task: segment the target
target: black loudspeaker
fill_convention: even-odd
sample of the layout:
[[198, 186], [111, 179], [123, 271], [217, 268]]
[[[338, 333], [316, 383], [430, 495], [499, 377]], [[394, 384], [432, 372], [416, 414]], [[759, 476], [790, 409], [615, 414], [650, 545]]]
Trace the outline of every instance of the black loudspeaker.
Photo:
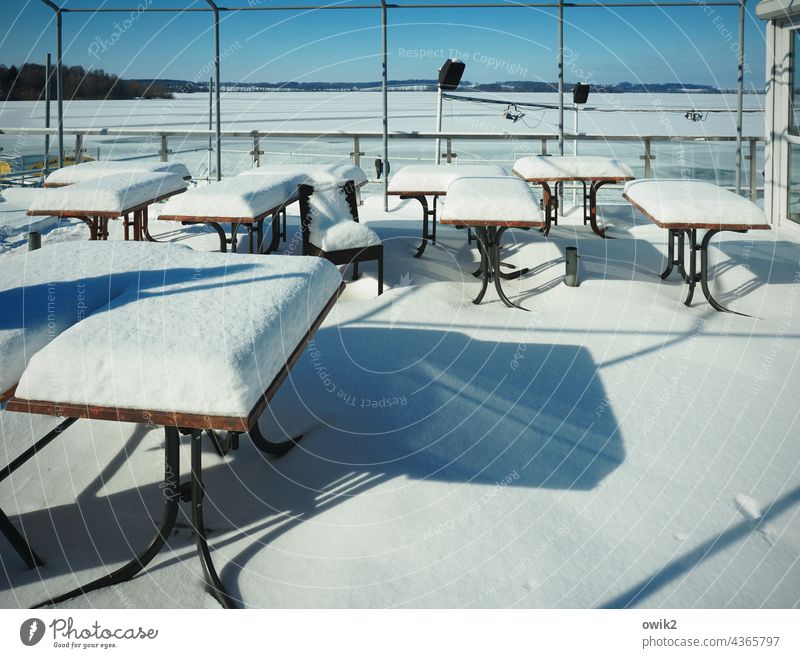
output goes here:
[[590, 85], [585, 83], [577, 83], [573, 89], [573, 102], [576, 104], [585, 104], [588, 100], [590, 89]]
[[460, 60], [447, 59], [439, 71], [438, 85], [440, 89], [447, 91], [455, 90], [458, 86], [462, 77], [465, 67], [465, 63]]

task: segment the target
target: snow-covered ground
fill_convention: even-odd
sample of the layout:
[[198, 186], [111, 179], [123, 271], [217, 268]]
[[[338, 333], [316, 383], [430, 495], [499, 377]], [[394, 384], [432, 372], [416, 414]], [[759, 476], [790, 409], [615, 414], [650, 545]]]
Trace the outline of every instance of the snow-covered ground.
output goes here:
[[[470, 303], [480, 286], [471, 274], [478, 260], [461, 231], [443, 226], [422, 259], [412, 258], [420, 230], [419, 204], [395, 202], [387, 215], [376, 196], [367, 199], [360, 215], [385, 243], [387, 292], [377, 298], [373, 263], [346, 291], [260, 422], [263, 431], [274, 439], [302, 433], [300, 446], [279, 461], [261, 454], [243, 437], [241, 448], [222, 460], [206, 445], [207, 522], [214, 558], [226, 586], [245, 606], [594, 607], [794, 607], [800, 603], [800, 454], [797, 392], [800, 388], [800, 232], [793, 226], [745, 235], [719, 236], [712, 251], [717, 299], [755, 318], [716, 313], [697, 296], [692, 309], [681, 304], [685, 288], [675, 278], [660, 281], [667, 236], [620, 201], [599, 209], [616, 240], [601, 240], [576, 220], [565, 220], [545, 240], [538, 232], [509, 231], [503, 259], [533, 271], [504, 288], [530, 312], [506, 309], [491, 290], [480, 307]], [[48, 566], [31, 572], [0, 537], [0, 606], [28, 606], [84, 583], [121, 564], [150, 539], [160, 514], [163, 432], [142, 425], [81, 421], [0, 486], [0, 506], [24, 529]], [[185, 515], [161, 556], [136, 580], [63, 605], [71, 606], [144, 607], [217, 606], [204, 589], [189, 523]], [[0, 461], [9, 461], [54, 424], [50, 419], [2, 412]], [[153, 233], [201, 249], [217, 249], [216, 238], [201, 230], [152, 221]], [[577, 289], [563, 285], [564, 249], [578, 245], [583, 281]], [[50, 239], [85, 239], [86, 227], [73, 225], [45, 234]], [[293, 208], [286, 251], [298, 251], [297, 210]], [[112, 239], [120, 239], [121, 225], [112, 221]]]

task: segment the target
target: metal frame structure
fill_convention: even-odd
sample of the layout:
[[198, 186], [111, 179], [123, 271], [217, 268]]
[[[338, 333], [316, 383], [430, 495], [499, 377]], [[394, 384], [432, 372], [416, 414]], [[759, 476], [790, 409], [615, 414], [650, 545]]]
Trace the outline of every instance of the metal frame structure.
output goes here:
[[498, 9], [557, 8], [558, 50], [558, 130], [559, 154], [564, 153], [564, 8], [602, 8], [645, 7], [660, 8], [725, 6], [738, 7], [737, 107], [736, 112], [736, 192], [741, 190], [743, 89], [744, 69], [744, 33], [746, 0], [714, 0], [699, 2], [688, 0], [667, 1], [589, 2], [526, 2], [422, 3], [418, 2], [389, 4], [384, 0], [378, 3], [322, 5], [309, 4], [260, 6], [219, 6], [215, 0], [205, 0], [209, 7], [125, 7], [68, 8], [57, 5], [53, 0], [40, 0], [55, 12], [57, 35], [57, 84], [59, 147], [59, 168], [64, 164], [63, 126], [62, 41], [62, 14], [67, 13], [81, 14], [147, 12], [181, 13], [196, 12], [212, 12], [214, 16], [214, 55], [216, 87], [215, 92], [216, 115], [217, 179], [221, 179], [221, 133], [219, 12], [275, 11], [296, 12], [339, 10], [381, 10], [382, 78], [381, 82], [383, 139], [384, 187], [384, 209], [388, 207], [388, 9]]

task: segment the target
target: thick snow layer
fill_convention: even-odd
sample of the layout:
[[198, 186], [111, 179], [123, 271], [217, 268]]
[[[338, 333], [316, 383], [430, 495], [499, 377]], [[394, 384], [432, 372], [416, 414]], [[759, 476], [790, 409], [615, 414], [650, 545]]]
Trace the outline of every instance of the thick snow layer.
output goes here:
[[199, 186], [183, 194], [172, 197], [168, 200], [159, 216], [217, 217], [232, 218], [254, 218], [285, 203], [297, 194], [297, 185], [292, 176], [286, 174], [266, 177], [237, 176], [207, 185]]
[[308, 164], [294, 165], [280, 164], [276, 165], [270, 164], [244, 171], [239, 175], [246, 176], [282, 176], [287, 175], [293, 177], [297, 184], [339, 183], [351, 180], [357, 185], [361, 185], [367, 182], [367, 176], [361, 168], [352, 164], [338, 164], [320, 165]]
[[[83, 241], [58, 244], [32, 252], [20, 251], [0, 259], [0, 393], [17, 383], [31, 357], [63, 332], [122, 293], [126, 285], [135, 280], [138, 272], [164, 266], [163, 251], [132, 249], [124, 243], [110, 242], [111, 248], [100, 242]], [[135, 260], [119, 256], [125, 253], [138, 255]]]
[[367, 247], [380, 244], [381, 240], [377, 233], [368, 227], [353, 220], [351, 212], [344, 190], [340, 186], [317, 185], [309, 200], [310, 223], [309, 228], [311, 243], [325, 251], [334, 251]]
[[88, 214], [97, 213], [115, 213], [120, 214], [124, 211], [152, 201], [159, 197], [187, 189], [187, 183], [180, 177], [171, 173], [151, 173], [134, 171], [134, 172], [111, 174], [63, 187], [41, 189], [30, 203], [29, 211], [39, 213], [50, 213], [55, 214], [77, 212]]
[[539, 200], [529, 186], [522, 180], [510, 177], [501, 177], [493, 178], [484, 178], [460, 178], [449, 186], [440, 217], [441, 223], [454, 223], [471, 220], [484, 220], [488, 223], [497, 222], [521, 222], [544, 223], [543, 212], [540, 207]]
[[634, 174], [629, 166], [617, 159], [605, 157], [584, 155], [580, 156], [535, 155], [521, 158], [514, 163], [513, 172], [524, 179], [531, 181], [581, 180], [608, 178], [612, 179], [633, 178]]
[[32, 231], [42, 232], [50, 229], [57, 225], [59, 220], [57, 218], [44, 216], [32, 217], [27, 215], [27, 211], [32, 201], [39, 191], [37, 188], [10, 188], [0, 191], [0, 243], [12, 240], [18, 236], [24, 235]]
[[444, 194], [452, 182], [463, 177], [505, 176], [507, 172], [504, 168], [491, 164], [469, 165], [445, 165], [407, 165], [398, 170], [390, 179], [388, 188], [390, 193], [407, 192], [416, 192], [432, 194]]
[[768, 223], [764, 213], [758, 206], [741, 196], [708, 182], [687, 180], [639, 180], [626, 183], [623, 196], [643, 210], [660, 224], [711, 224], [723, 227], [727, 225], [740, 225], [768, 227]]
[[[97, 251], [99, 261], [110, 260], [111, 271], [96, 267], [95, 276], [83, 283], [111, 292], [102, 305], [53, 340], [31, 357], [18, 385], [17, 396], [27, 399], [185, 413], [246, 417], [295, 349], [342, 281], [339, 272], [329, 262], [313, 257], [259, 256], [197, 252], [183, 245], [105, 242], [89, 245]], [[55, 258], [71, 263], [76, 254], [92, 253], [83, 246], [67, 243], [33, 252], [26, 260], [26, 270], [46, 269]], [[66, 323], [74, 320], [73, 306], [69, 307]]]
[[150, 162], [138, 160], [128, 161], [99, 160], [85, 162], [75, 165], [64, 167], [49, 174], [45, 181], [45, 186], [63, 186], [85, 181], [112, 174], [135, 172], [156, 173], [171, 173], [185, 179], [190, 178], [190, 174], [185, 164], [178, 162]]

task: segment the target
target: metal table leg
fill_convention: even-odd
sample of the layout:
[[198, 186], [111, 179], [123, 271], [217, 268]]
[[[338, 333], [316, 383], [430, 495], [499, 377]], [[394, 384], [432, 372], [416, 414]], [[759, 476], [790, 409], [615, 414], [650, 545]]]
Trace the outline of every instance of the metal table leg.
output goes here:
[[[423, 229], [422, 230], [422, 241], [416, 252], [415, 257], [420, 258], [426, 249], [428, 240], [431, 240], [435, 245], [435, 204], [433, 211], [429, 210], [427, 199], [424, 195], [400, 195], [400, 200], [411, 199], [415, 199], [421, 204], [422, 208]], [[434, 225], [434, 233], [429, 232], [429, 217], [433, 217]], [[436, 198], [434, 196], [434, 205]]]
[[[0, 483], [33, 457], [56, 438], [77, 420], [76, 418], [66, 418], [43, 437], [37, 441], [9, 464], [0, 470]], [[44, 566], [44, 562], [35, 552], [24, 537], [11, 522], [2, 510], [0, 510], [0, 531], [8, 540], [29, 568], [34, 568], [38, 566]]]
[[235, 607], [234, 603], [222, 584], [213, 563], [208, 545], [203, 512], [203, 501], [205, 493], [202, 481], [202, 448], [201, 443], [202, 431], [193, 429], [191, 448], [191, 491], [192, 525], [195, 532], [197, 549], [202, 562], [208, 592], [227, 610]]
[[288, 453], [302, 439], [302, 435], [295, 436], [286, 441], [280, 442], [273, 442], [268, 440], [262, 433], [256, 419], [256, 423], [249, 429], [248, 434], [254, 445], [261, 451], [276, 457], [281, 457]]
[[499, 251], [501, 238], [506, 229], [491, 226], [476, 228], [477, 237], [480, 244], [482, 284], [481, 290], [473, 302], [475, 304], [480, 304], [484, 296], [490, 280], [494, 281], [495, 288], [499, 297], [507, 307], [528, 310], [510, 301], [503, 291], [501, 281], [505, 279], [516, 278], [527, 272], [527, 269], [521, 270], [510, 275], [502, 275]]
[[[605, 229], [600, 229], [597, 223], [597, 193], [601, 186], [602, 186], [610, 181], [597, 181], [590, 184], [589, 201], [589, 211], [588, 220], [594, 233], [605, 239], [613, 239], [613, 236], [607, 235]], [[587, 219], [585, 215], [584, 224]]]
[[180, 437], [178, 429], [174, 427], [165, 427], [165, 474], [162, 489], [164, 497], [164, 510], [161, 522], [156, 535], [142, 552], [121, 568], [86, 585], [44, 602], [35, 607], [55, 604], [105, 587], [115, 585], [130, 580], [147, 566], [163, 547], [171, 533], [177, 518], [180, 494], [179, 479], [180, 468], [179, 449]]

